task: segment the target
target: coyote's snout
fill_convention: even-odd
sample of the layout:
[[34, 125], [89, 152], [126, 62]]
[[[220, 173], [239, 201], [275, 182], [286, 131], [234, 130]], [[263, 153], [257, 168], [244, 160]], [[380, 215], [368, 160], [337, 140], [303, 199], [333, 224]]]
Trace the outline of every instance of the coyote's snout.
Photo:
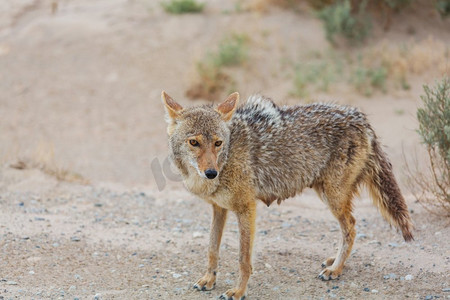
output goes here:
[[322, 201], [326, 203], [340, 224], [342, 238], [336, 255], [325, 260], [319, 278], [326, 280], [334, 279], [341, 275], [344, 264], [351, 251], [355, 236], [355, 220], [352, 214], [352, 201], [362, 185], [367, 186], [375, 204], [387, 221], [401, 231], [406, 242], [412, 240], [412, 225], [405, 201], [395, 180], [390, 163], [365, 115], [355, 108], [325, 104], [314, 104], [301, 106], [279, 107], [266, 97], [252, 96], [245, 104], [237, 108], [239, 96], [236, 92], [215, 108], [209, 105], [184, 108], [163, 92], [162, 97], [167, 113], [170, 157], [180, 171], [188, 189], [212, 205], [213, 213], [206, 274], [195, 283], [194, 288], [201, 290], [209, 290], [215, 287], [221, 238], [228, 211], [233, 211], [237, 216], [240, 234], [240, 275], [238, 285], [222, 294], [221, 299], [244, 299], [249, 277], [252, 272], [251, 257], [255, 230], [256, 198], [262, 201], [268, 206], [275, 201], [280, 202], [299, 193], [306, 187], [314, 188]]

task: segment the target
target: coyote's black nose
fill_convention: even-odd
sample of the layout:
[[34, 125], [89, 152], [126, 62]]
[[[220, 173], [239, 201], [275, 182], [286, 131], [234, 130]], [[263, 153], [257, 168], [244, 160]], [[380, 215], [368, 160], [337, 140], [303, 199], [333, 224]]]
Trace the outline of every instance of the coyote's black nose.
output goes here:
[[207, 169], [205, 172], [206, 177], [209, 179], [214, 179], [217, 175], [217, 171], [213, 169]]

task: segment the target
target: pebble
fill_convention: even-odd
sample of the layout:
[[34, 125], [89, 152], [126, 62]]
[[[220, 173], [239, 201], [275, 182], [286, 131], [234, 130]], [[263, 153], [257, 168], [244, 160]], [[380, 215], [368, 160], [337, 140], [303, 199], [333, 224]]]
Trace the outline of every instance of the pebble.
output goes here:
[[428, 295], [424, 298], [427, 300], [429, 300], [433, 299], [433, 296], [432, 295]]
[[94, 300], [101, 300], [102, 298], [101, 294], [100, 293], [97, 293], [96, 295], [95, 293]]
[[30, 275], [34, 275], [36, 273], [32, 270], [30, 271], [29, 272]]
[[381, 245], [381, 242], [380, 242], [376, 240], [372, 240], [368, 242], [368, 244], [372, 244]]
[[450, 292], [450, 288], [443, 288], [442, 291], [445, 292]]
[[363, 233], [360, 233], [356, 235], [356, 238], [359, 239], [363, 239], [367, 238], [367, 235]]
[[18, 285], [18, 283], [14, 281], [7, 281], [6, 284], [9, 285]]
[[52, 246], [56, 248], [57, 247], [59, 247], [59, 243], [53, 243]]
[[82, 240], [78, 237], [76, 236], [72, 236], [74, 237], [71, 237], [71, 241], [78, 242]]
[[363, 289], [365, 292], [370, 292], [370, 289], [366, 287]]
[[405, 276], [405, 280], [408, 281], [412, 280], [413, 278], [413, 276], [409, 274]]
[[204, 236], [203, 233], [197, 231], [193, 233], [193, 238], [202, 238]]
[[182, 276], [181, 274], [175, 273], [171, 276], [173, 276], [173, 278], [178, 278]]
[[292, 227], [292, 224], [291, 224], [287, 222], [283, 222], [281, 226], [281, 227], [286, 229]]
[[374, 289], [372, 289], [371, 292], [374, 293], [378, 293], [378, 290]]
[[73, 285], [69, 287], [69, 292], [74, 292], [76, 290], [76, 286], [73, 286]]
[[270, 264], [266, 263], [265, 262], [265, 267], [269, 269], [273, 268], [272, 267]]
[[393, 242], [389, 243], [388, 242], [388, 246], [394, 248], [398, 247], [398, 244]]

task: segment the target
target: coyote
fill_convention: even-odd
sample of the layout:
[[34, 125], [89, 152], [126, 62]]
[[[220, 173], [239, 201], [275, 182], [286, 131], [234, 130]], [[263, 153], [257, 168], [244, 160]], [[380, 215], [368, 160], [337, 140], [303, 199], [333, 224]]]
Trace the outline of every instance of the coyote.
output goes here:
[[318, 277], [323, 280], [335, 279], [341, 275], [345, 262], [351, 251], [355, 236], [355, 220], [352, 214], [352, 200], [362, 185], [366, 185], [376, 206], [387, 221], [401, 231], [406, 242], [412, 240], [412, 224], [406, 204], [394, 177], [391, 165], [365, 115], [356, 108], [329, 104], [318, 104], [287, 106], [278, 106], [269, 99], [261, 96], [251, 96], [245, 104], [238, 108], [239, 94], [235, 92], [215, 108], [211, 105], [206, 105], [184, 108], [163, 91], [162, 100], [165, 106], [168, 129], [170, 158], [181, 172], [186, 189], [212, 205], [213, 212], [206, 274], [194, 284], [194, 288], [202, 291], [213, 289], [215, 285], [221, 239], [228, 210], [237, 215], [240, 235], [240, 249], [239, 253], [240, 273], [238, 285], [221, 295], [219, 299], [244, 299], [249, 278], [252, 272], [251, 256], [255, 230], [256, 198], [268, 206], [275, 201], [279, 204], [285, 199], [292, 197], [307, 187], [314, 189], [339, 222], [342, 237], [336, 256], [326, 259], [322, 265], [323, 269]]

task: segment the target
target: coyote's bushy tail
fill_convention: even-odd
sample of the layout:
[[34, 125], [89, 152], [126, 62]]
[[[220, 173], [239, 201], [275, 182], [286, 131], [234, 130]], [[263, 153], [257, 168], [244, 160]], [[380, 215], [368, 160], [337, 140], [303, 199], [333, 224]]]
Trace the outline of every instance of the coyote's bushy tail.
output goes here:
[[406, 242], [413, 240], [412, 229], [412, 224], [406, 204], [392, 171], [392, 166], [377, 140], [377, 139], [374, 133], [371, 143], [372, 152], [368, 164], [368, 175], [366, 179], [370, 194], [374, 203], [378, 208], [385, 219], [392, 225], [401, 231]]

